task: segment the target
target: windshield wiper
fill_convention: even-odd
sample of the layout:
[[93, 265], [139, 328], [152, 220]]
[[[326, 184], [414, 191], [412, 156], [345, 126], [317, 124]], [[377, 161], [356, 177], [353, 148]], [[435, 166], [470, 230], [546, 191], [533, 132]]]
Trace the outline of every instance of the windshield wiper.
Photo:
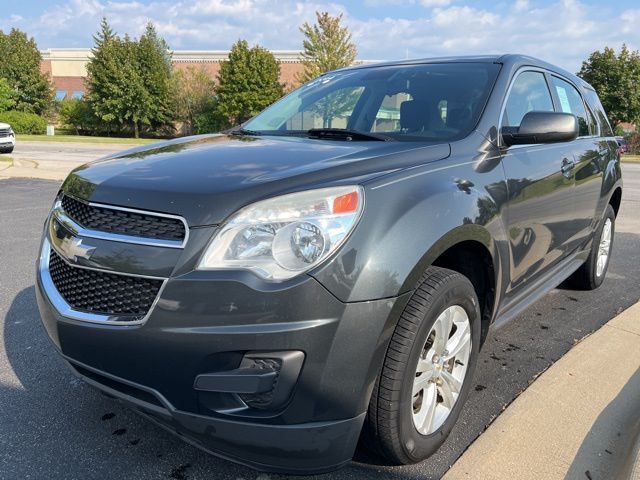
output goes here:
[[241, 127], [239, 128], [233, 129], [228, 131], [227, 133], [231, 135], [242, 136], [257, 136], [262, 135], [262, 133], [257, 131], [249, 130]]
[[373, 133], [358, 131], [359, 130], [336, 128], [314, 128], [307, 131], [308, 135], [313, 138], [342, 140], [351, 141], [363, 140], [386, 141], [390, 140], [390, 137]]

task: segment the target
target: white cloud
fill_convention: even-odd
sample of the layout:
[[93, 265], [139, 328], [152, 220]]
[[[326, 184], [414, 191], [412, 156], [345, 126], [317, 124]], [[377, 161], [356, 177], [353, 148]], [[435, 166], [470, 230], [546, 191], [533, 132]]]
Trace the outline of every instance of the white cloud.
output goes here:
[[517, 0], [514, 6], [514, 10], [518, 12], [524, 12], [528, 10], [529, 8], [529, 0]]
[[[152, 0], [148, 3], [134, 0], [60, 0], [60, 4], [33, 18], [8, 15], [0, 21], [0, 28], [4, 30], [16, 25], [35, 37], [41, 48], [56, 47], [89, 47], [103, 15], [107, 16], [116, 32], [138, 36], [143, 31], [145, 23], [151, 19], [173, 49], [228, 49], [239, 37], [272, 49], [300, 49], [302, 41], [298, 28], [304, 21], [314, 21], [316, 10], [327, 10], [334, 14], [343, 13], [345, 22], [351, 29], [362, 59], [395, 59], [399, 58], [513, 52], [531, 54], [575, 71], [590, 52], [608, 45], [617, 48], [625, 41], [631, 48], [640, 48], [640, 7], [620, 12], [612, 6], [592, 6], [576, 0], [553, 0], [549, 5], [523, 0], [483, 9], [468, 1], [432, 0], [388, 0], [384, 3], [403, 4], [402, 18], [375, 18], [376, 10], [354, 8], [350, 2], [332, 3], [322, 0]], [[381, 0], [364, 0], [370, 5], [382, 5]]]
[[451, 0], [421, 0], [421, 5], [428, 8], [435, 7], [442, 7], [447, 6], [451, 4]]

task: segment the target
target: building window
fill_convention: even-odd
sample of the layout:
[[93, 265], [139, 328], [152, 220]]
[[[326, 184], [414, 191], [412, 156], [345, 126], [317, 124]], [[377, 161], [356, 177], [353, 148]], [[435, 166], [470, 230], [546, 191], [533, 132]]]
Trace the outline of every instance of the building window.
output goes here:
[[72, 95], [71, 96], [72, 99], [82, 99], [84, 95], [84, 92], [80, 91], [74, 91]]
[[63, 101], [67, 94], [67, 91], [63, 90], [57, 90], [55, 94], [55, 100], [58, 101]]

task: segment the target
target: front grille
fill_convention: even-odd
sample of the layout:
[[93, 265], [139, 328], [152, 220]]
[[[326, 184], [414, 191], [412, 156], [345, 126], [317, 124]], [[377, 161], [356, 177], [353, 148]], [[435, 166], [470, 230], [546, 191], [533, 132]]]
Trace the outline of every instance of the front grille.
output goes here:
[[60, 294], [74, 310], [106, 315], [131, 317], [130, 321], [138, 320], [147, 314], [159, 292], [162, 285], [162, 280], [144, 278], [114, 274], [74, 267], [66, 263], [55, 251], [51, 250], [50, 255], [49, 271], [54, 285]]
[[61, 199], [62, 207], [67, 215], [84, 228], [106, 232], [146, 238], [164, 240], [183, 241], [186, 234], [184, 223], [178, 219], [112, 209], [90, 205], [65, 195]]
[[11, 135], [11, 129], [9, 128], [0, 128], [0, 137], [7, 137]]

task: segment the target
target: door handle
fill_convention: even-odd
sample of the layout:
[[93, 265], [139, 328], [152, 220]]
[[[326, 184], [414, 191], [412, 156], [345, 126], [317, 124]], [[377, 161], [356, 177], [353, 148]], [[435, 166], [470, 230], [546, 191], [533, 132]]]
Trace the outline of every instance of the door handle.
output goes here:
[[561, 165], [561, 172], [566, 178], [570, 178], [571, 174], [571, 172], [575, 166], [575, 162], [571, 161], [566, 158], [564, 158]]

